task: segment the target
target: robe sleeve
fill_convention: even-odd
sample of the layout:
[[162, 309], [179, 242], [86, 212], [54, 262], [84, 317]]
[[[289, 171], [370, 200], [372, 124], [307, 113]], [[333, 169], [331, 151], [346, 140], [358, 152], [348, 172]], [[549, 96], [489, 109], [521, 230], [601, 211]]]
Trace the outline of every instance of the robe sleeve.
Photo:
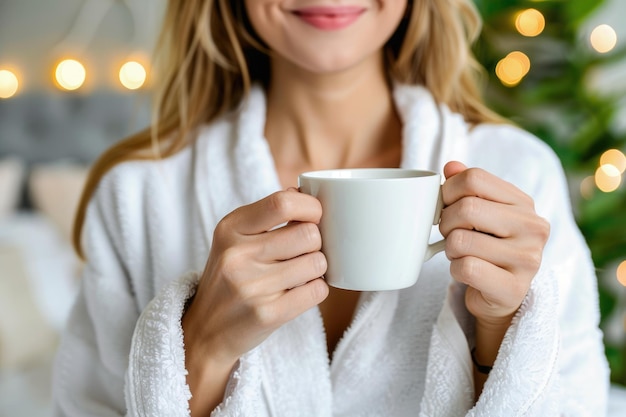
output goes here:
[[455, 317], [453, 313], [460, 310], [456, 304], [463, 303], [462, 292], [451, 290], [433, 331], [427, 369], [425, 392], [422, 402], [421, 415], [436, 416], [464, 415], [469, 416], [555, 416], [571, 417], [595, 415], [600, 416], [606, 414], [609, 380], [609, 372], [599, 328], [599, 313], [597, 281], [589, 250], [574, 220], [564, 172], [556, 155], [547, 149], [533, 155], [532, 166], [538, 173], [531, 184], [522, 187], [534, 198], [537, 212], [551, 223], [551, 234], [545, 249], [541, 266], [500, 347], [497, 358], [477, 402], [473, 402], [474, 392], [468, 339], [458, 323], [468, 321], [463, 317]]
[[[80, 290], [67, 323], [56, 357], [53, 374], [53, 391], [54, 415], [72, 417], [97, 416], [116, 416], [185, 417], [190, 415], [188, 403], [191, 393], [186, 382], [185, 355], [181, 319], [186, 302], [195, 291], [199, 273], [191, 271], [163, 286], [150, 301], [139, 300], [149, 292], [139, 287], [148, 285], [149, 277], [143, 283], [131, 277], [129, 262], [128, 230], [123, 226], [133, 208], [123, 181], [114, 170], [103, 178], [88, 208], [82, 239], [87, 260], [81, 281]], [[249, 416], [258, 415], [261, 391], [254, 351], [241, 358], [237, 371], [232, 374], [223, 403], [213, 412], [214, 416]]]

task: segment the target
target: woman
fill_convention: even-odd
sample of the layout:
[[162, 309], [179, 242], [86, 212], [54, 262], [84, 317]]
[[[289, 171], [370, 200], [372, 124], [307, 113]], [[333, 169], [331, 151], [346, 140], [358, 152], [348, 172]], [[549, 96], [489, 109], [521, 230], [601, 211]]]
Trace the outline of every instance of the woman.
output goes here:
[[[483, 105], [477, 92], [468, 39], [476, 35], [480, 21], [467, 0], [212, 0], [170, 0], [161, 43], [165, 67], [154, 127], [108, 150], [94, 166], [77, 215], [75, 246], [87, 259], [83, 285], [58, 354], [54, 384], [58, 415], [235, 416], [316, 416], [603, 415], [605, 406], [608, 374], [598, 327], [597, 288], [590, 256], [572, 217], [563, 172], [555, 155], [536, 138], [503, 122]], [[400, 167], [441, 170], [447, 179], [442, 188], [444, 206], [439, 231], [447, 239], [446, 252], [425, 264], [417, 284], [405, 290], [363, 293], [328, 288], [322, 277], [327, 267], [317, 226], [322, 214], [318, 200], [295, 190], [298, 173], [331, 167]]]

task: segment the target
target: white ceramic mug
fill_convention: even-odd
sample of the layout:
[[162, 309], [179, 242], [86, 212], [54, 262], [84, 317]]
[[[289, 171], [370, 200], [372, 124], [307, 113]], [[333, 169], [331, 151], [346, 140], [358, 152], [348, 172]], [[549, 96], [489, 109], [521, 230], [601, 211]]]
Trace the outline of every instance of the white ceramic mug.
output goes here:
[[322, 217], [319, 226], [322, 239], [322, 251], [327, 258], [328, 268], [325, 278], [329, 285], [339, 288], [363, 291], [394, 290], [412, 286], [417, 280], [423, 263], [445, 248], [445, 239], [429, 245], [432, 226], [439, 223], [442, 206], [441, 191], [441, 176], [436, 172], [395, 168], [375, 168], [371, 169], [343, 169], [308, 172], [299, 176], [300, 191], [316, 197], [322, 204]]

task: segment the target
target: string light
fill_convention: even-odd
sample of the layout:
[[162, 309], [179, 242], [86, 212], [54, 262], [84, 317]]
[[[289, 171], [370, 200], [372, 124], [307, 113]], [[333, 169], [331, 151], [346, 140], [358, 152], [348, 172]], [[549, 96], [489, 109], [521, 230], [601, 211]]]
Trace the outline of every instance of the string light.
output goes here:
[[616, 45], [617, 41], [617, 35], [614, 29], [610, 26], [606, 24], [602, 24], [593, 29], [591, 33], [590, 38], [591, 45], [593, 49], [600, 53], [606, 53], [614, 49]]
[[606, 193], [615, 191], [619, 187], [621, 183], [621, 174], [618, 169], [614, 166], [610, 164], [604, 164], [597, 169], [595, 173], [595, 181], [597, 188]]
[[519, 51], [514, 51], [498, 62], [495, 72], [497, 76], [505, 86], [512, 87], [520, 83], [523, 78], [530, 70], [530, 60], [527, 55]]
[[517, 61], [504, 58], [497, 63], [496, 70], [496, 75], [505, 86], [512, 87], [516, 85], [521, 81], [523, 72], [523, 66]]
[[78, 61], [71, 59], [67, 59], [60, 62], [57, 66], [55, 72], [55, 80], [60, 87], [66, 90], [75, 90], [79, 88], [84, 84], [86, 77], [86, 71], [84, 66]]
[[616, 274], [617, 279], [620, 284], [626, 287], [626, 260], [620, 263], [617, 269]]
[[532, 8], [519, 12], [516, 17], [515, 24], [517, 31], [524, 36], [531, 37], [535, 37], [542, 33], [545, 27], [545, 19], [542, 13], [535, 9]]
[[615, 149], [610, 149], [603, 153], [600, 159], [600, 165], [606, 165], [608, 164], [614, 166], [618, 170], [621, 175], [626, 171], [626, 155], [619, 150]]
[[119, 79], [122, 85], [128, 89], [133, 90], [137, 89], [143, 86], [146, 80], [146, 76], [147, 74], [145, 68], [139, 63], [135, 61], [129, 61], [122, 65], [119, 72]]
[[[54, 83], [60, 89], [71, 91], [80, 88], [85, 84], [87, 75], [85, 67], [82, 63], [74, 59], [64, 59], [57, 64], [52, 70]], [[128, 61], [121, 66], [118, 73], [119, 81], [124, 87], [130, 90], [135, 90], [144, 86], [147, 79], [147, 71], [145, 66], [136, 61]], [[12, 69], [0, 69], [0, 99], [7, 99], [16, 95], [22, 86], [18, 74]]]
[[523, 76], [524, 76], [529, 72], [530, 68], [530, 61], [529, 57], [525, 54], [519, 51], [514, 51], [510, 53], [509, 52], [508, 57], [509, 59], [513, 59], [517, 61], [522, 65], [523, 71]]
[[16, 93], [18, 89], [19, 85], [18, 79], [16, 75], [12, 72], [8, 70], [0, 70], [0, 99], [7, 99], [13, 97]]

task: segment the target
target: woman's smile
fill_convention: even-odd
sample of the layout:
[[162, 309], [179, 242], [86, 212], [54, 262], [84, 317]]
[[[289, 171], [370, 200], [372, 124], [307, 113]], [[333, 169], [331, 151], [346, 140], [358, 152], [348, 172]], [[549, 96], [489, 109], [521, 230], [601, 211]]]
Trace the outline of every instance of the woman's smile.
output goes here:
[[396, 30], [407, 10], [408, 0], [245, 0], [246, 11], [253, 29], [272, 52], [273, 66], [281, 61], [312, 74], [330, 74], [339, 73], [363, 64], [365, 68], [374, 68], [381, 71], [382, 48]]
[[306, 23], [320, 30], [330, 31], [343, 29], [349, 26], [357, 20], [367, 9], [360, 6], [319, 6], [315, 7], [309, 7], [297, 9], [291, 12]]

